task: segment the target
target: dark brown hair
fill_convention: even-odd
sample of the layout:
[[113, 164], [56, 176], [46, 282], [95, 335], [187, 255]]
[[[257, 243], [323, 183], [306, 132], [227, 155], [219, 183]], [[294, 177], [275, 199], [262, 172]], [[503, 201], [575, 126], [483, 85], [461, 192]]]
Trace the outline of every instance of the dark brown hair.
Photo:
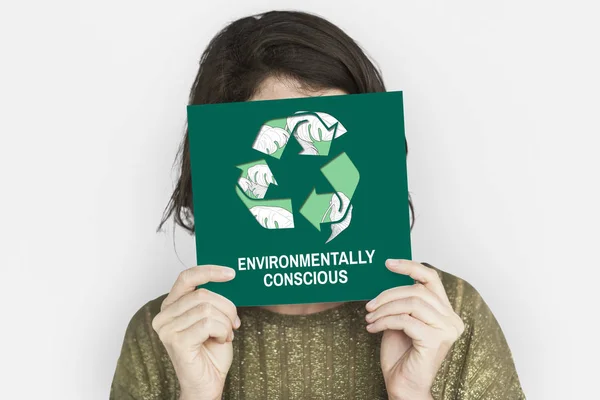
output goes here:
[[[309, 90], [338, 89], [350, 94], [374, 92], [382, 92], [386, 90], [380, 73], [356, 42], [335, 25], [318, 16], [302, 12], [282, 11], [273, 11], [236, 20], [229, 24], [213, 38], [201, 56], [198, 72], [190, 92], [189, 105], [248, 101], [266, 78], [276, 76], [298, 82], [304, 88]], [[179, 179], [164, 212], [158, 231], [172, 214], [175, 222], [189, 232], [194, 234], [192, 190], [188, 135], [187, 129], [176, 160], [180, 169]], [[414, 211], [412, 202], [409, 195], [409, 204], [412, 217], [411, 229], [414, 222]]]

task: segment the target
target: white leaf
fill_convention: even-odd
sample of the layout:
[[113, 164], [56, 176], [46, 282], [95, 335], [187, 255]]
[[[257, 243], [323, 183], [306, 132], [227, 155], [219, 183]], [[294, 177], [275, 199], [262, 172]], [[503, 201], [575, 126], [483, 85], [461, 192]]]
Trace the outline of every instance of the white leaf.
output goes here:
[[252, 191], [256, 198], [261, 199], [263, 199], [265, 196], [268, 188], [269, 187], [256, 184], [253, 184]]
[[[295, 131], [296, 137], [308, 142], [325, 141], [330, 141], [335, 137], [336, 138], [347, 132], [344, 126], [334, 117], [326, 113], [320, 112], [315, 112], [327, 126], [331, 126], [337, 123], [337, 128], [334, 137], [333, 133], [333, 129], [329, 131], [326, 126], [314, 115], [299, 115], [289, 116], [286, 122], [288, 130], [292, 133], [297, 124], [301, 123]], [[304, 111], [299, 111], [295, 114], [304, 113]]]
[[264, 228], [271, 229], [279, 229], [294, 228], [293, 214], [285, 209], [280, 207], [262, 206], [255, 206], [249, 209], [256, 219]]
[[261, 199], [265, 196], [267, 188], [257, 184], [241, 176], [238, 180], [238, 184], [239, 184], [243, 192], [250, 197], [255, 196], [253, 197]]
[[247, 174], [250, 181], [256, 184], [267, 187], [270, 183], [276, 184], [274, 177], [268, 165], [266, 164], [256, 164], [248, 169]]
[[289, 133], [284, 129], [276, 127], [271, 127], [263, 124], [252, 147], [257, 150], [265, 154], [273, 154], [280, 148], [284, 147], [286, 145], [289, 138]]
[[238, 180], [238, 184], [239, 184], [243, 192], [248, 192], [246, 191], [251, 190], [252, 184], [249, 180], [243, 177], [240, 177]]
[[[330, 220], [335, 223], [331, 224], [332, 233], [326, 243], [330, 242], [332, 240], [348, 227], [351, 221], [352, 215], [352, 206], [348, 197], [343, 192], [336, 192], [342, 200], [341, 209], [340, 208], [340, 200], [334, 193], [330, 202], [330, 207], [331, 211], [330, 216]], [[345, 213], [346, 217], [342, 221], [338, 222], [344, 215]], [[327, 213], [327, 211], [323, 218], [324, 220]], [[345, 210], [348, 210], [347, 215]]]
[[297, 134], [294, 135], [294, 136], [303, 149], [299, 154], [304, 155], [318, 155], [318, 151], [316, 147], [314, 146], [312, 142], [308, 142], [303, 140], [299, 138]]
[[[350, 203], [349, 198], [342, 192], [337, 192], [338, 196], [337, 197], [334, 193], [330, 202], [330, 206], [331, 210], [330, 219], [331, 222], [336, 222], [340, 220], [344, 215]], [[340, 198], [342, 199], [342, 203], [340, 208]]]
[[[337, 128], [335, 134], [335, 138], [336, 138], [342, 135], [347, 132], [346, 128], [335, 118], [329, 114], [321, 112], [317, 112], [317, 115], [329, 126], [331, 126], [338, 122]], [[330, 138], [326, 140], [332, 140], [332, 138]]]

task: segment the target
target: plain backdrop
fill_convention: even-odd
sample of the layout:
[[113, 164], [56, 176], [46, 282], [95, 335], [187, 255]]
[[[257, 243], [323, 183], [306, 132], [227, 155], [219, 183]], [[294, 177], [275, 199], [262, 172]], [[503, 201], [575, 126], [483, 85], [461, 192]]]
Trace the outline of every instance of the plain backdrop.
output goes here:
[[587, 399], [596, 393], [599, 356], [598, 305], [599, 187], [599, 77], [597, 2], [574, 1], [312, 1], [60, 1], [1, 2], [0, 11], [0, 183], [1, 351], [0, 392], [5, 399], [106, 399], [128, 319], [145, 303], [168, 291], [178, 273], [195, 262], [193, 238], [180, 230], [154, 233], [176, 177], [172, 166], [185, 124], [187, 99], [201, 53], [212, 36], [232, 19], [271, 9], [297, 9], [317, 13], [337, 24], [361, 44], [382, 69], [388, 90], [404, 90], [407, 138], [409, 143], [409, 184], [418, 215], [412, 237], [415, 260], [427, 261], [474, 284], [494, 312], [507, 336], [525, 393], [532, 399]]

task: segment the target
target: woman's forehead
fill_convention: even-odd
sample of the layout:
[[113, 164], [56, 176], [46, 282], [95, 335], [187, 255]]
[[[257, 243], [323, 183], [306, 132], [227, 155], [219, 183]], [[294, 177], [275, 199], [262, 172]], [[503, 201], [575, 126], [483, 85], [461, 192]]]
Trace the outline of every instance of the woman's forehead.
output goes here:
[[269, 77], [260, 84], [256, 93], [250, 100], [270, 100], [294, 98], [299, 98], [319, 96], [341, 95], [347, 93], [341, 90], [334, 88], [330, 89], [312, 90], [304, 88], [301, 83], [294, 79], [278, 77]]

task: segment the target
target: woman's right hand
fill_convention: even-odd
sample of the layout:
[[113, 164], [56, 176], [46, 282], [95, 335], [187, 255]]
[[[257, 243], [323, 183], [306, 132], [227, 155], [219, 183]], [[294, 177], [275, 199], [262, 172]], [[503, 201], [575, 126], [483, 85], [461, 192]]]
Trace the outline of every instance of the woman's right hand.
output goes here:
[[235, 269], [213, 265], [191, 267], [180, 274], [161, 306], [161, 310], [153, 320], [152, 325], [169, 354], [180, 384], [181, 392], [180, 400], [209, 400], [220, 399], [228, 372], [232, 362], [233, 352], [232, 344], [233, 330], [239, 328], [240, 322], [235, 305], [227, 298], [203, 288], [196, 290], [196, 286], [211, 282], [227, 282], [235, 277]]

